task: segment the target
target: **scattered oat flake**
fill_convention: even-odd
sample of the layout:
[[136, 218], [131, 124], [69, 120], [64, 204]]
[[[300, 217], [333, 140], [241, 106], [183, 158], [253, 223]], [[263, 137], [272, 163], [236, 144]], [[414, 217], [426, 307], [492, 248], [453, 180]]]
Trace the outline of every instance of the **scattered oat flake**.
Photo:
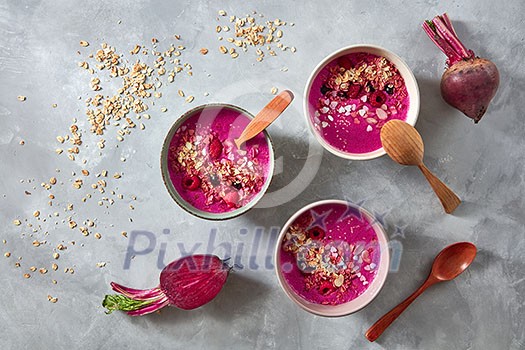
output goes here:
[[95, 265], [99, 268], [102, 268], [106, 266], [106, 262], [99, 262]]
[[276, 95], [278, 91], [278, 89], [276, 87], [272, 87], [271, 90], [271, 94]]
[[208, 53], [208, 49], [206, 48], [202, 48], [199, 50], [202, 55], [206, 55]]
[[226, 11], [222, 10], [219, 10], [218, 13], [220, 16], [226, 16], [227, 15]]
[[194, 96], [189, 96], [186, 98], [186, 102], [188, 103], [190, 103], [194, 100]]
[[13, 224], [17, 226], [20, 226], [21, 225], [21, 221], [17, 219], [13, 221]]
[[80, 44], [82, 47], [86, 47], [89, 46], [89, 43], [86, 41], [82, 40], [81, 42], [80, 40]]
[[26, 96], [20, 95], [16, 97], [18, 98], [17, 99], [20, 101], [25, 101], [26, 100]]

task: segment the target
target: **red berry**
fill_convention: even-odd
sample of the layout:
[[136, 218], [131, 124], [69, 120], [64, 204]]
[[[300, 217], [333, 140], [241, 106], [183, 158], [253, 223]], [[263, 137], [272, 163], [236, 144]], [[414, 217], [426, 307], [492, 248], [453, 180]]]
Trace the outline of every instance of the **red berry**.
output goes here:
[[348, 97], [354, 99], [358, 97], [361, 90], [361, 86], [357, 84], [352, 84], [349, 86], [348, 93]]
[[233, 192], [229, 192], [223, 196], [223, 199], [227, 205], [231, 208], [236, 208], [240, 207], [240, 203], [239, 202], [240, 198], [238, 193], [231, 191]]
[[344, 56], [342, 57], [340, 57], [337, 61], [338, 65], [346, 69], [347, 70], [353, 68], [352, 62], [351, 61], [348, 57]]
[[320, 294], [325, 295], [325, 296], [329, 294], [334, 291], [334, 286], [332, 283], [325, 281], [320, 285], [319, 290]]
[[201, 181], [199, 177], [195, 175], [185, 175], [182, 181], [182, 183], [183, 187], [187, 189], [192, 191], [197, 189], [200, 187]]
[[209, 157], [213, 160], [217, 160], [222, 155], [223, 149], [223, 145], [221, 141], [216, 137], [214, 137], [211, 141], [208, 148]]
[[370, 104], [375, 107], [381, 107], [386, 101], [386, 94], [382, 91], [379, 90], [374, 92], [370, 95]]
[[311, 238], [313, 240], [320, 240], [324, 238], [325, 234], [324, 230], [317, 226], [309, 230], [308, 231], [307, 233], [310, 239]]

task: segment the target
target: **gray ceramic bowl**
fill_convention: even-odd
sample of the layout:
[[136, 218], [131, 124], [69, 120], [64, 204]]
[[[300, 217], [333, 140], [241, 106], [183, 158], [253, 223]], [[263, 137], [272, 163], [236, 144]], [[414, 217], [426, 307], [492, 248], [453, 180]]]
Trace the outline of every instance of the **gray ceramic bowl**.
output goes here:
[[198, 113], [207, 108], [224, 108], [233, 110], [242, 114], [251, 119], [255, 118], [251, 113], [239, 107], [228, 104], [215, 103], [198, 106], [186, 112], [173, 124], [165, 138], [161, 152], [161, 170], [164, 183], [170, 195], [180, 207], [191, 214], [204, 219], [211, 220], [224, 220], [233, 218], [243, 214], [255, 206], [259, 200], [263, 197], [269, 186], [274, 172], [274, 155], [273, 146], [269, 135], [266, 130], [263, 131], [269, 150], [269, 163], [268, 176], [261, 190], [247, 205], [225, 213], [213, 213], [204, 211], [196, 208], [185, 200], [178, 192], [172, 182], [168, 168], [168, 153], [173, 136], [183, 123], [188, 119]]

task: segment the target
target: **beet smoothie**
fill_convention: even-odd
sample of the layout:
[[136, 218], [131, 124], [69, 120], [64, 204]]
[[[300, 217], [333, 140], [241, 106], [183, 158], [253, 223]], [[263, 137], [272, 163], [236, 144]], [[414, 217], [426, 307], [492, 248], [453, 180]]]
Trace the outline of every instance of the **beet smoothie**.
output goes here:
[[381, 148], [380, 129], [388, 121], [392, 119], [406, 120], [409, 106], [409, 97], [404, 80], [395, 66], [388, 59], [373, 54], [359, 52], [349, 54], [335, 59], [329, 63], [318, 73], [313, 82], [308, 97], [310, 117], [316, 130], [329, 145], [343, 152], [358, 154], [371, 152]]
[[168, 156], [168, 166], [170, 178], [175, 188], [183, 199], [197, 209], [211, 213], [222, 213], [229, 212], [246, 205], [261, 191], [269, 176], [270, 149], [268, 141], [263, 132], [249, 141], [238, 150], [233, 141], [239, 136], [251, 119], [240, 111], [226, 106], [211, 106], [200, 110], [183, 122], [175, 133], [170, 144]]
[[363, 293], [369, 286], [377, 274], [381, 253], [377, 236], [371, 224], [363, 214], [356, 208], [343, 204], [322, 204], [302, 213], [290, 226], [283, 239], [280, 251], [280, 263], [284, 278], [294, 292], [307, 301], [318, 304], [335, 305], [351, 301]]

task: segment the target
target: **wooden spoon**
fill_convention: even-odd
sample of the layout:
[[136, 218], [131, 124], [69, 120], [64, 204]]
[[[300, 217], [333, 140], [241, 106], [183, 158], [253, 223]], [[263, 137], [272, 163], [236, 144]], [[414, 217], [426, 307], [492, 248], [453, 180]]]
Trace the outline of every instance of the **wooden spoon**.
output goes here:
[[477, 250], [476, 246], [469, 242], [458, 242], [445, 247], [436, 257], [433, 263], [431, 271], [425, 282], [411, 295], [401, 303], [386, 314], [373, 325], [368, 330], [365, 335], [368, 340], [372, 342], [376, 340], [395, 319], [422, 293], [430, 286], [439, 282], [449, 281], [455, 278], [468, 268], [476, 256]]
[[293, 93], [288, 90], [284, 90], [267, 104], [249, 123], [238, 138], [234, 140], [234, 141], [238, 149], [247, 141], [251, 139], [267, 128], [288, 106], [290, 104], [294, 97]]
[[423, 173], [441, 202], [445, 210], [445, 212], [449, 214], [453, 212], [461, 202], [460, 198], [448, 187], [440, 180], [423, 164], [424, 146], [421, 136], [414, 127], [407, 123], [400, 120], [391, 120], [382, 127], [380, 136], [383, 147], [388, 155], [396, 162], [405, 165], [417, 165]]

